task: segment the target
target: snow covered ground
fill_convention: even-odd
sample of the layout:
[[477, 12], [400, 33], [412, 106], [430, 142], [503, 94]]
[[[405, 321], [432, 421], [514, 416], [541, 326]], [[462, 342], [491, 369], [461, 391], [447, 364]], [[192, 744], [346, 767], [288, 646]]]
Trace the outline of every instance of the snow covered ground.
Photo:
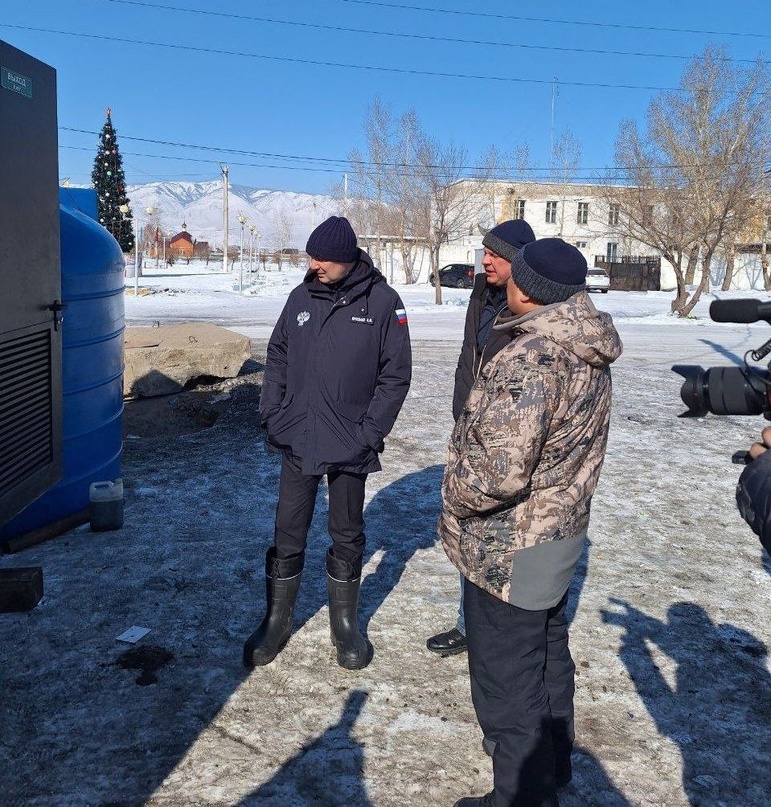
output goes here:
[[[451, 424], [451, 391], [468, 291], [443, 289], [445, 305], [435, 307], [430, 286], [397, 286], [408, 311], [414, 350], [414, 382], [383, 458], [384, 470], [368, 481], [366, 574], [362, 587], [362, 618], [376, 653], [370, 668], [354, 673], [337, 668], [329, 641], [323, 559], [326, 543], [323, 506], [314, 520], [293, 638], [274, 664], [247, 674], [240, 662], [241, 644], [261, 616], [263, 552], [270, 542], [277, 484], [277, 460], [264, 450], [249, 385], [232, 387], [230, 407], [213, 428], [180, 437], [128, 439], [124, 449], [125, 526], [118, 532], [93, 534], [85, 527], [4, 560], [4, 565], [44, 567], [46, 598], [29, 614], [1, 616], [0, 743], [9, 762], [0, 768], [2, 804], [47, 807], [58, 805], [337, 805], [381, 807], [451, 805], [463, 795], [484, 794], [492, 779], [470, 701], [465, 656], [440, 659], [425, 651], [425, 638], [454, 624], [459, 582], [434, 535], [444, 449]], [[680, 420], [679, 378], [668, 369], [672, 363], [730, 364], [771, 336], [767, 325], [718, 325], [707, 319], [707, 298], [685, 322], [668, 316], [670, 293], [593, 295], [595, 305], [612, 313], [626, 348], [614, 369], [614, 411], [607, 458], [593, 506], [590, 540], [573, 584], [571, 645], [577, 664], [575, 781], [559, 798], [562, 805], [762, 806], [771, 803], [771, 665], [771, 561], [735, 511], [733, 492], [740, 469], [729, 458], [752, 441], [765, 421], [755, 416]], [[128, 324], [205, 319], [251, 336], [258, 363], [287, 293], [301, 279], [301, 270], [267, 271], [238, 295], [238, 277], [177, 266], [141, 280], [157, 293], [126, 298]], [[144, 650], [141, 675], [116, 636], [134, 624], [151, 629], [135, 648]]]

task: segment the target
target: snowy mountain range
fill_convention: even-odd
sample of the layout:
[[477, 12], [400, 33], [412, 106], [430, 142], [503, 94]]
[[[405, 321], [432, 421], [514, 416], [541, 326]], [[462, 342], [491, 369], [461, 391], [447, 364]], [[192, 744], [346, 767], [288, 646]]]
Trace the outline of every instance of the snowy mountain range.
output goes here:
[[[229, 243], [231, 247], [240, 244], [241, 226], [237, 218], [240, 214], [247, 218], [244, 227], [244, 244], [251, 238], [249, 227], [253, 226], [260, 235], [259, 244], [262, 248], [296, 247], [303, 249], [308, 236], [315, 226], [329, 216], [340, 214], [339, 205], [332, 197], [325, 195], [256, 189], [240, 185], [230, 185], [228, 195], [229, 221]], [[149, 219], [168, 234], [175, 234], [185, 228], [196, 240], [209, 242], [212, 248], [221, 248], [223, 241], [223, 183], [219, 179], [206, 182], [160, 182], [126, 186], [137, 230]], [[145, 212], [148, 207], [153, 207], [154, 211], [150, 216]]]

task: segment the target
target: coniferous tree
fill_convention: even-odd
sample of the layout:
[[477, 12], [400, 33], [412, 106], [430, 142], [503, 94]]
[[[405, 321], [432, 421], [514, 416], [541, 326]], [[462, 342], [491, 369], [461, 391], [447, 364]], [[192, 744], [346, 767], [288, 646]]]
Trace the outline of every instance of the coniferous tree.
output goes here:
[[99, 145], [92, 173], [92, 182], [98, 194], [98, 217], [101, 224], [115, 237], [124, 253], [130, 253], [134, 248], [134, 237], [132, 216], [130, 211], [125, 214], [121, 214], [120, 207], [130, 202], [126, 194], [124, 173], [115, 130], [111, 120], [111, 111], [108, 107], [106, 111], [106, 120], [99, 137]]

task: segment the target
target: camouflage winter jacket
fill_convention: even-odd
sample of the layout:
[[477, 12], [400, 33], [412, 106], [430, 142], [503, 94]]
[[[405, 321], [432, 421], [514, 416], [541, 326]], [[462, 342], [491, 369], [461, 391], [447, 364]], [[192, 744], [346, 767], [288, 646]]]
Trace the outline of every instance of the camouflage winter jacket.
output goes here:
[[591, 499], [599, 477], [607, 441], [611, 401], [610, 365], [622, 352], [622, 344], [608, 314], [597, 311], [586, 292], [579, 292], [564, 302], [543, 307], [522, 316], [499, 319], [494, 328], [508, 331], [513, 340], [482, 368], [452, 433], [442, 488], [443, 506], [439, 522], [439, 533], [448, 557], [467, 579], [501, 599], [531, 611], [555, 606], [564, 595], [581, 552], [589, 521]]

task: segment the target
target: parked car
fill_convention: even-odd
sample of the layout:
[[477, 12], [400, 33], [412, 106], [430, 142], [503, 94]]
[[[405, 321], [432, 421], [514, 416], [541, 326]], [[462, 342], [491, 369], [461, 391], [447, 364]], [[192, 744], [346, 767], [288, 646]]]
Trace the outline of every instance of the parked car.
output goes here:
[[601, 268], [589, 268], [587, 272], [586, 283], [586, 288], [587, 292], [596, 291], [603, 293], [607, 293], [610, 285], [610, 279], [606, 271]]
[[[440, 286], [446, 286], [456, 288], [472, 288], [474, 281], [475, 268], [473, 264], [461, 263], [456, 263], [447, 265], [439, 270], [439, 274]], [[432, 272], [429, 278], [431, 285], [435, 285], [434, 277]]]

